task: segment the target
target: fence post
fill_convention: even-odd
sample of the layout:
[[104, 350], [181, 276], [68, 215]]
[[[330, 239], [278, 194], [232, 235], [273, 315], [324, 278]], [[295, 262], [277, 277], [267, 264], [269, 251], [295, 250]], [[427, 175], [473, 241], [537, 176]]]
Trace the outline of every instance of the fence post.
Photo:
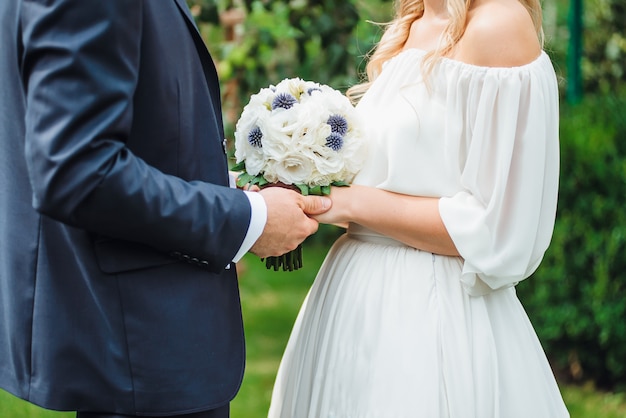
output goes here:
[[569, 34], [570, 34], [568, 50], [567, 65], [567, 99], [569, 103], [578, 103], [582, 97], [582, 86], [581, 63], [582, 50], [583, 30], [583, 7], [582, 0], [570, 0], [570, 4], [568, 20]]

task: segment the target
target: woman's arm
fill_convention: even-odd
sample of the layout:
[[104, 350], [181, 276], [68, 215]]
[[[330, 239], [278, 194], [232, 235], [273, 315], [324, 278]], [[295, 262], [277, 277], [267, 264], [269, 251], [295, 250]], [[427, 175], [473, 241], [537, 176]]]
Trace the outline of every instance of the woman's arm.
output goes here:
[[343, 224], [349, 222], [356, 223], [402, 242], [412, 247], [422, 250], [444, 255], [458, 256], [459, 254], [441, 219], [438, 207], [439, 199], [424, 197], [404, 195], [364, 186], [353, 185], [349, 187], [333, 187], [331, 194], [333, 205], [329, 212], [315, 217], [319, 222], [331, 224]]

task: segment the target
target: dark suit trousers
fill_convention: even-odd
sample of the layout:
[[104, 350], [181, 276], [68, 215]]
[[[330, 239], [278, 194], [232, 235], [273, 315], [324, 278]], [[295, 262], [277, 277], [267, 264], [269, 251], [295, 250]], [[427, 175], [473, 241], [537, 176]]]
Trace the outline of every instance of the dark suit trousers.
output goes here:
[[[161, 418], [229, 418], [229, 404], [214, 410], [199, 412], [190, 414], [170, 416]], [[76, 418], [133, 418], [136, 416], [129, 415], [125, 415], [105, 413], [77, 412]], [[146, 417], [140, 418], [152, 418], [154, 417]]]

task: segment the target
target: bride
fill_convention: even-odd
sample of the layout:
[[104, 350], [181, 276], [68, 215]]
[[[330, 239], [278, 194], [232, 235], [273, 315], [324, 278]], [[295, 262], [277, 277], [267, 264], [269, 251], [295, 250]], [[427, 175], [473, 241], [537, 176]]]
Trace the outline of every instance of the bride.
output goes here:
[[298, 315], [277, 376], [268, 416], [287, 418], [497, 417], [556, 418], [568, 415], [546, 357], [516, 293], [515, 285], [536, 270], [550, 242], [555, 218], [559, 170], [557, 82], [551, 61], [542, 48], [541, 12], [539, 0], [396, 0], [396, 17], [388, 27], [368, 63], [368, 81], [348, 92], [359, 99], [357, 108], [364, 121], [369, 158], [352, 187], [332, 189], [333, 209], [317, 218], [320, 222], [349, 225], [346, 233], [332, 247]]

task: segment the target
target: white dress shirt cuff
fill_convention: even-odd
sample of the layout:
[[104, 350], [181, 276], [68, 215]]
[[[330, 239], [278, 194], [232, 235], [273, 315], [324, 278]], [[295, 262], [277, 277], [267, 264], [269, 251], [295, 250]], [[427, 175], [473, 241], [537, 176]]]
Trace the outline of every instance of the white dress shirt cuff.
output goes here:
[[250, 202], [251, 208], [251, 217], [249, 227], [243, 242], [239, 250], [233, 259], [233, 262], [237, 262], [245, 255], [258, 239], [261, 235], [267, 221], [267, 207], [264, 199], [258, 192], [250, 192], [244, 191]]

